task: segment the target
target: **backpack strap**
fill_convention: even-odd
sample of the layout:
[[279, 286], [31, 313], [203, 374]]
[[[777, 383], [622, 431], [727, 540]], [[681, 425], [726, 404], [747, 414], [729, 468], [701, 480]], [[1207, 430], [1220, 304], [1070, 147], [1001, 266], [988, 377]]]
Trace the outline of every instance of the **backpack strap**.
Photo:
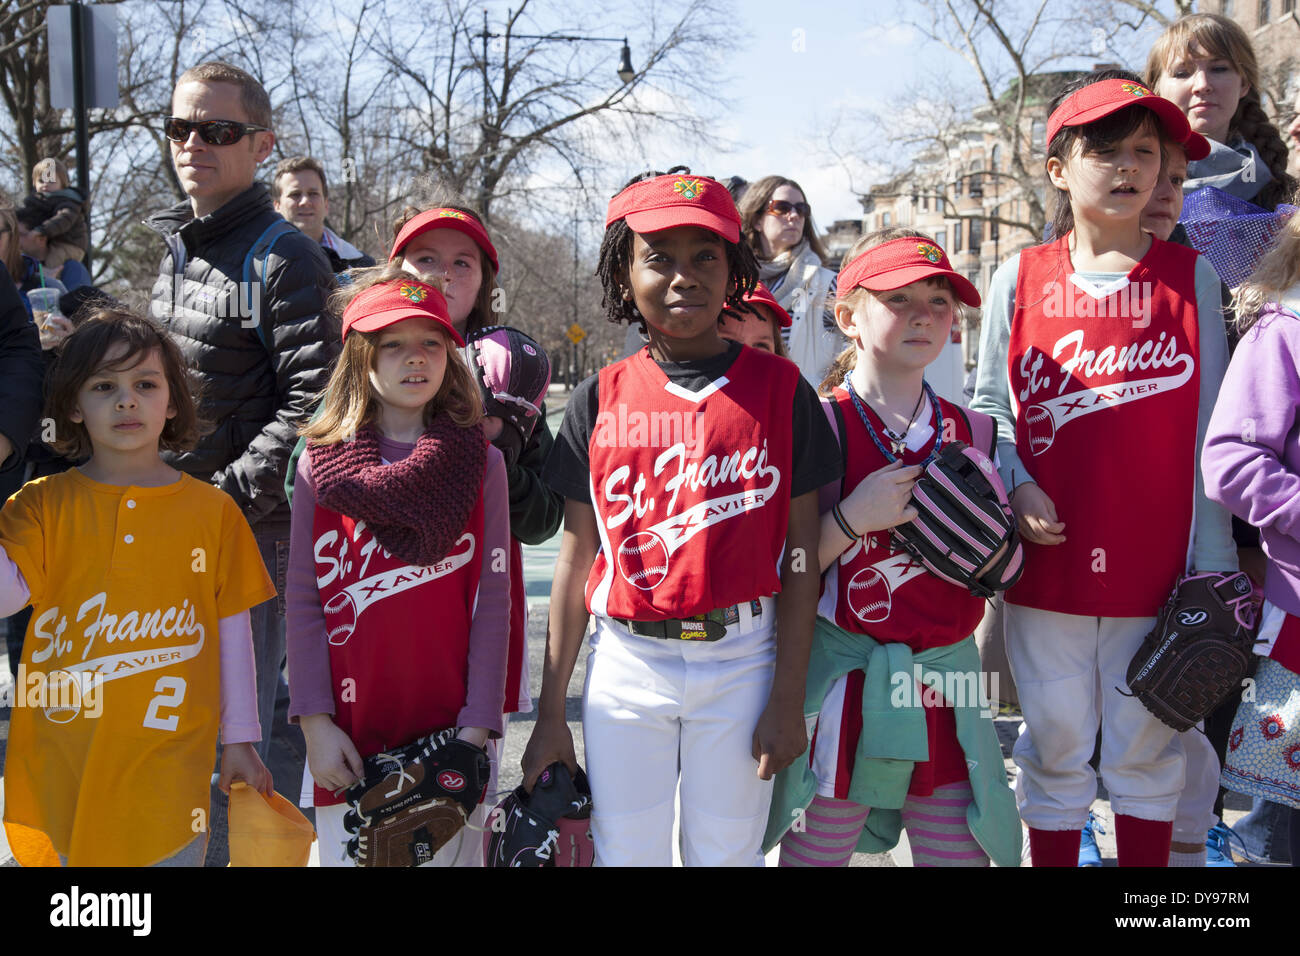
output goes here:
[[950, 403], [951, 407], [955, 410], [965, 423], [972, 438], [971, 444], [976, 448], [982, 451], [992, 460], [996, 460], [997, 431], [997, 423], [991, 416], [968, 409], [954, 403]]
[[253, 316], [257, 319], [255, 327], [259, 339], [274, 361], [274, 350], [270, 335], [263, 320], [261, 312], [264, 301], [261, 290], [266, 277], [266, 263], [273, 248], [280, 238], [292, 232], [297, 232], [296, 228], [282, 218], [277, 218], [259, 237], [250, 249], [244, 261], [242, 269], [242, 290], [248, 290], [250, 297], [248, 301], [251, 306], [253, 301], [252, 296], [257, 295], [257, 304], [252, 310]]
[[838, 402], [832, 397], [822, 397], [820, 402], [835, 437], [841, 458], [842, 477], [839, 483], [838, 494], [834, 484], [823, 486], [818, 492], [818, 513], [824, 514], [845, 495], [844, 484], [847, 478], [847, 454], [843, 439], [844, 427]]

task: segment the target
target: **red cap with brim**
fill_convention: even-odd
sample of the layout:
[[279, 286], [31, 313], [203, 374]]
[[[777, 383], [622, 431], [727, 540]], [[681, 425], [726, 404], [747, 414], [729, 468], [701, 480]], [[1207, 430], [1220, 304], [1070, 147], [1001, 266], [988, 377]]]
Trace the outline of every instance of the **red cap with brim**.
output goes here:
[[859, 286], [874, 292], [890, 291], [927, 279], [946, 278], [961, 301], [970, 307], [980, 307], [981, 299], [974, 285], [965, 277], [953, 270], [944, 251], [932, 242], [918, 237], [908, 237], [889, 241], [873, 247], [852, 260], [837, 277], [837, 294], [841, 299]]
[[1130, 106], [1137, 105], [1150, 109], [1155, 114], [1170, 137], [1189, 148], [1186, 144], [1192, 131], [1186, 117], [1174, 103], [1156, 95], [1147, 86], [1121, 79], [1109, 79], [1089, 84], [1068, 97], [1049, 117], [1047, 129], [1047, 145], [1051, 143], [1059, 131], [1065, 126], [1079, 126], [1094, 122]]
[[1189, 137], [1181, 144], [1186, 154], [1188, 161], [1196, 161], [1208, 157], [1211, 151], [1211, 147], [1207, 138], [1194, 131], [1189, 131]]
[[623, 218], [634, 232], [645, 234], [682, 226], [698, 226], [714, 232], [730, 243], [739, 242], [741, 220], [727, 187], [710, 178], [685, 174], [667, 174], [638, 182], [626, 187], [610, 201], [605, 222], [606, 228]]
[[353, 297], [344, 310], [342, 325], [342, 336], [345, 340], [351, 331], [374, 332], [410, 318], [429, 318], [438, 322], [458, 348], [464, 348], [464, 341], [451, 322], [446, 301], [437, 288], [415, 279], [402, 279], [397, 281], [380, 283], [370, 287]]
[[782, 328], [790, 328], [792, 324], [792, 318], [789, 314], [781, 305], [766, 286], [760, 282], [753, 291], [743, 296], [743, 302], [752, 306], [765, 306], [772, 310], [775, 316], [779, 321]]
[[442, 207], [425, 211], [414, 217], [403, 226], [395, 240], [388, 260], [395, 259], [409, 242], [417, 236], [432, 229], [441, 228], [454, 229], [470, 237], [488, 257], [494, 273], [499, 271], [497, 253], [483, 225], [475, 218], [459, 210], [447, 207]]

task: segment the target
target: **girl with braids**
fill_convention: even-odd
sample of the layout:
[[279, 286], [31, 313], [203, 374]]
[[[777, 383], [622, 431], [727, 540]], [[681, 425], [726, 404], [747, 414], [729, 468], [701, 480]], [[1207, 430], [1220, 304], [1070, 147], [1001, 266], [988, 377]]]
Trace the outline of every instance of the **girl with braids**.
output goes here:
[[1251, 42], [1241, 27], [1228, 18], [1213, 14], [1192, 14], [1175, 21], [1152, 46], [1146, 66], [1146, 81], [1157, 94], [1174, 102], [1185, 114], [1193, 129], [1211, 140], [1212, 151], [1207, 158], [1189, 163], [1186, 194], [1210, 185], [1269, 210], [1290, 199], [1298, 184], [1287, 172], [1288, 146], [1261, 106], [1259, 69]]
[[583, 722], [596, 860], [599, 865], [671, 865], [675, 796], [680, 782], [682, 860], [688, 866], [761, 865], [760, 847], [775, 775], [807, 747], [801, 703], [818, 593], [818, 488], [841, 475], [832, 435], [814, 392], [791, 362], [720, 337], [718, 317], [755, 288], [758, 270], [751, 251], [741, 242], [739, 214], [724, 185], [681, 168], [631, 181], [609, 204], [598, 272], [610, 321], [645, 323], [649, 345], [577, 386], [544, 475], [566, 498], [564, 535], [555, 577], [538, 720], [522, 762], [527, 788], [556, 760], [577, 769], [573, 740], [565, 722], [566, 691], [592, 613], [597, 616], [584, 693]]

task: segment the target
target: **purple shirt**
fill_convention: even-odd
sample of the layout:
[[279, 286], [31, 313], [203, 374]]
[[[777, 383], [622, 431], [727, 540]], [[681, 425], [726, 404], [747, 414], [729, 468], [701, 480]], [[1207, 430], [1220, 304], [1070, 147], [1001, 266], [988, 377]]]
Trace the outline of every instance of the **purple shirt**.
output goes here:
[[[466, 704], [457, 716], [457, 726], [486, 728], [496, 737], [503, 732], [503, 694], [508, 652], [510, 602], [509, 575], [499, 571], [509, 552], [509, 504], [504, 460], [499, 450], [489, 445], [483, 484], [484, 524], [480, 580], [470, 633]], [[286, 631], [290, 693], [290, 717], [335, 712], [324, 615], [317, 587], [312, 537], [316, 500], [308, 453], [299, 457], [293, 497], [289, 563], [286, 578]], [[403, 460], [415, 448], [414, 444], [393, 441], [380, 436], [380, 453], [387, 463]]]
[[1269, 560], [1264, 590], [1266, 599], [1289, 614], [1300, 615], [1300, 415], [1300, 284], [1281, 297], [1287, 311], [1266, 314], [1243, 336], [1230, 363], [1208, 428], [1202, 463], [1207, 494], [1242, 519], [1261, 529], [1262, 546]]

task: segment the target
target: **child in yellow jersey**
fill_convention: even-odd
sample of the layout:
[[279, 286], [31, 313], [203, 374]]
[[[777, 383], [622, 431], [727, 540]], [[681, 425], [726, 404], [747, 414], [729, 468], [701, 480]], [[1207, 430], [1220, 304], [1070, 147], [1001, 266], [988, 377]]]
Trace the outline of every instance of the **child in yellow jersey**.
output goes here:
[[178, 348], [150, 322], [131, 313], [105, 310], [92, 317], [67, 339], [52, 372], [47, 413], [53, 424], [57, 452], [90, 460], [74, 470], [28, 483], [0, 509], [0, 617], [31, 603], [34, 609], [17, 682], [5, 773], [5, 829], [16, 859], [23, 865], [201, 865], [206, 844], [210, 775], [218, 729], [223, 737], [221, 788], [239, 779], [269, 795], [272, 779], [253, 746], [260, 739], [248, 609], [275, 595], [250, 529], [231, 497], [164, 464], [159, 449], [184, 450], [197, 438], [198, 422]]

